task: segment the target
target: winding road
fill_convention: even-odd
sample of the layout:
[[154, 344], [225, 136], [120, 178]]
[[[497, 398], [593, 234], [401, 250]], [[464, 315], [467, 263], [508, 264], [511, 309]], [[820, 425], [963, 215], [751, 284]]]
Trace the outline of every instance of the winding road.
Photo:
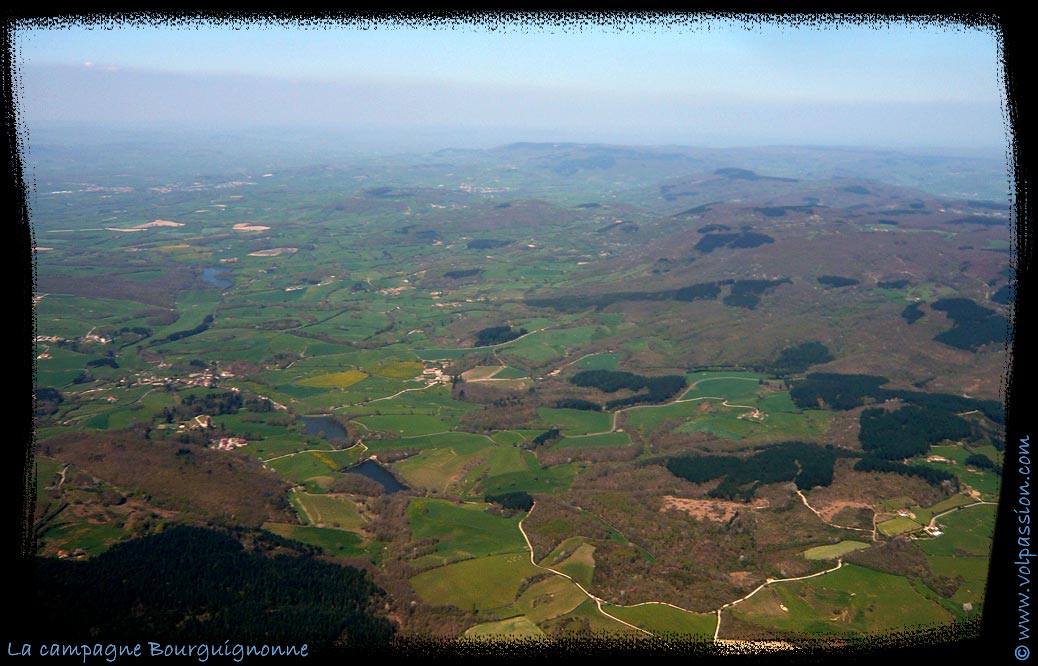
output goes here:
[[530, 554], [530, 561], [533, 566], [553, 573], [569, 580], [581, 590], [586, 596], [594, 601], [598, 611], [607, 617], [642, 633], [652, 636], [655, 635], [646, 630], [629, 623], [606, 612], [602, 607], [603, 600], [592, 594], [577, 581], [567, 574], [563, 572], [540, 565], [535, 561], [533, 548], [525, 531], [522, 526], [522, 522], [531, 515], [536, 505], [535, 501], [529, 511], [518, 524], [519, 529], [525, 541]]
[[839, 570], [843, 565], [842, 559], [838, 559], [835, 567], [812, 574], [798, 577], [779, 579], [768, 579], [748, 594], [741, 598], [726, 604], [721, 607], [716, 611], [717, 617], [717, 623], [713, 641], [718, 642], [721, 624], [722, 613], [724, 609], [731, 607], [748, 599], [764, 588], [776, 583], [804, 580], [824, 575]]
[[[595, 601], [598, 611], [607, 617], [647, 635], [654, 636], [652, 632], [645, 630], [606, 612], [601, 605], [605, 602], [591, 593], [583, 586], [566, 573], [538, 564], [535, 560], [533, 547], [523, 527], [523, 521], [530, 516], [537, 505], [535, 501], [527, 513], [517, 524], [529, 551], [531, 564], [536, 567], [566, 578], [572, 582], [589, 598]], [[716, 644], [722, 641], [719, 637], [723, 611], [750, 598], [763, 589], [774, 584], [793, 582], [815, 578], [837, 571], [844, 566], [843, 558], [837, 558], [836, 566], [808, 575], [779, 579], [769, 578], [743, 597], [723, 605], [714, 612], [717, 617], [713, 640]], [[954, 507], [932, 517], [929, 527], [934, 529], [937, 518], [973, 506], [994, 505], [998, 503], [986, 501], [978, 501], [973, 503]], [[688, 613], [698, 615], [702, 614], [665, 601], [646, 601], [628, 607], [635, 607], [653, 604], [664, 605]], [[805, 505], [827, 524], [842, 527], [823, 520], [819, 513], [810, 506], [799, 488], [797, 491]], [[868, 529], [843, 527], [841, 528], [868, 532]], [[873, 518], [873, 538], [875, 538], [875, 512]]]

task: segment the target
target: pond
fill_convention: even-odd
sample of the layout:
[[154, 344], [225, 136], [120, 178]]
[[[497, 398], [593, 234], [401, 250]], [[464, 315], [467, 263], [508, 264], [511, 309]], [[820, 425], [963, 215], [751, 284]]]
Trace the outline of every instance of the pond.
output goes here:
[[209, 267], [202, 270], [200, 278], [211, 286], [222, 289], [232, 286], [233, 282], [221, 278], [222, 274], [227, 273], [229, 269], [222, 267]]
[[406, 489], [390, 472], [374, 460], [368, 459], [361, 463], [350, 468], [343, 470], [344, 472], [360, 474], [381, 484], [389, 494]]
[[329, 416], [303, 416], [304, 430], [307, 435], [319, 436], [330, 442], [335, 441], [346, 441], [348, 437], [346, 432], [342, 425], [334, 418]]

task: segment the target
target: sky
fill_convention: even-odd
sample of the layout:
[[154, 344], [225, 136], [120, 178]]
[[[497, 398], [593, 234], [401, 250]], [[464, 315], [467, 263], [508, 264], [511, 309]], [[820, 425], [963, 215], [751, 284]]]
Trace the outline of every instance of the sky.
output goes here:
[[1003, 154], [1007, 143], [997, 35], [989, 30], [948, 23], [834, 21], [797, 24], [753, 17], [746, 21], [675, 15], [544, 19], [491, 14], [449, 21], [377, 20], [299, 24], [288, 20], [221, 22], [217, 20], [85, 23], [17, 24], [14, 36], [20, 120], [28, 131], [51, 124], [86, 123], [123, 127], [192, 128], [221, 131], [248, 128], [305, 127], [476, 147], [531, 140], [708, 146], [809, 145], [990, 149]]

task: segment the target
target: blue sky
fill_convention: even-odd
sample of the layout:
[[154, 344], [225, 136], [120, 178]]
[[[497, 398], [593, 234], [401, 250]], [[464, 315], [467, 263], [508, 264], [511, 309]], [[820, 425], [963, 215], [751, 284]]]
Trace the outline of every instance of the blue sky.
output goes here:
[[439, 131], [485, 143], [538, 139], [730, 146], [787, 144], [991, 148], [1000, 151], [1007, 141], [1001, 109], [1003, 92], [995, 33], [961, 26], [898, 22], [878, 24], [832, 23], [811, 25], [700, 19], [533, 23], [491, 14], [492, 30], [483, 22], [430, 22], [423, 25], [382, 20], [361, 24], [300, 25], [287, 22], [222, 24], [203, 20], [186, 27], [157, 21], [152, 25], [117, 23], [104, 27], [73, 23], [57, 28], [21, 26], [14, 35], [22, 94], [19, 110], [28, 129], [54, 121], [211, 128], [291, 126], [408, 132]]

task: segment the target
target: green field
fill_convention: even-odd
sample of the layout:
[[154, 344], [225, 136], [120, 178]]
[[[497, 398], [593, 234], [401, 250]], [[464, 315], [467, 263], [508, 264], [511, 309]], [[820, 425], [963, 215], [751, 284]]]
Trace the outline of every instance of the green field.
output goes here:
[[350, 370], [348, 371], [320, 375], [300, 381], [299, 384], [306, 387], [323, 388], [347, 388], [355, 384], [368, 377], [367, 373], [357, 370]]
[[530, 563], [528, 553], [505, 553], [496, 555], [471, 559], [425, 571], [411, 578], [410, 582], [418, 595], [427, 603], [452, 605], [464, 610], [477, 610], [481, 612], [504, 607], [514, 602], [522, 581], [536, 574], [540, 571]]
[[[766, 587], [750, 598], [725, 611], [744, 621], [775, 630], [820, 635], [831, 634], [838, 635], [869, 634], [909, 628], [942, 626], [954, 622], [955, 616], [938, 603], [923, 596], [906, 578], [845, 564], [840, 570], [808, 580], [776, 584]], [[724, 636], [724, 619], [720, 636]]]
[[613, 417], [610, 413], [571, 409], [561, 409], [541, 407], [536, 411], [545, 427], [558, 427], [564, 435], [581, 435], [593, 433], [604, 433], [611, 429]]
[[299, 435], [291, 434], [292, 435], [269, 436], [259, 440], [248, 440], [248, 444], [239, 450], [263, 460], [268, 460], [290, 454], [299, 453], [310, 448], [326, 450], [329, 454], [332, 450], [330, 445], [320, 444], [313, 446], [314, 442], [302, 439]]
[[832, 414], [822, 410], [801, 410], [795, 407], [787, 391], [774, 391], [761, 389], [758, 383], [759, 376], [746, 373], [746, 377], [731, 376], [727, 373], [692, 373], [689, 377], [700, 384], [687, 390], [679, 402], [655, 406], [638, 406], [624, 411], [624, 418], [629, 427], [647, 436], [659, 431], [671, 429], [684, 434], [702, 433], [725, 439], [763, 441], [782, 439], [812, 440], [822, 437], [828, 430]]
[[990, 561], [988, 557], [974, 557], [958, 555], [932, 555], [927, 558], [933, 574], [955, 580], [962, 579], [950, 599], [956, 606], [956, 610], [961, 609], [963, 604], [970, 603], [974, 606], [974, 610], [979, 610], [984, 598], [989, 572]]
[[60, 479], [59, 475], [64, 465], [59, 461], [43, 456], [36, 455], [34, 459], [35, 469], [35, 479], [37, 484], [36, 488], [37, 498], [48, 487], [52, 485], [56, 485]]
[[877, 523], [878, 530], [888, 537], [916, 531], [922, 529], [922, 524], [907, 517], [901, 516], [892, 519]]
[[624, 432], [617, 431], [598, 434], [581, 436], [565, 437], [552, 445], [552, 449], [579, 448], [614, 447], [621, 447], [631, 444], [630, 436]]
[[454, 561], [513, 552], [526, 553], [526, 544], [518, 528], [523, 513], [510, 518], [498, 517], [486, 512], [486, 503], [458, 504], [445, 500], [414, 498], [408, 506], [408, 519], [411, 531], [416, 539], [430, 538], [436, 541], [435, 553], [424, 557], [419, 565], [443, 564]]
[[617, 370], [620, 362], [623, 358], [623, 354], [617, 353], [597, 353], [585, 357], [575, 362], [572, 367], [584, 370]]
[[555, 622], [563, 622], [573, 619], [586, 623], [591, 632], [601, 632], [615, 635], [635, 637], [645, 636], [645, 634], [624, 624], [618, 620], [606, 615], [599, 611], [594, 601], [586, 598], [578, 607], [571, 612], [554, 619]]
[[694, 613], [660, 603], [647, 603], [634, 606], [625, 606], [605, 605], [604, 610], [615, 617], [658, 635], [664, 635], [684, 638], [689, 637], [695, 639], [712, 640], [717, 623], [717, 615], [712, 613]]
[[551, 576], [529, 586], [519, 597], [516, 601], [516, 605], [528, 619], [535, 623], [539, 624], [572, 611], [588, 598], [572, 581], [560, 576]]
[[310, 526], [303, 526], [280, 523], [264, 523], [263, 528], [281, 536], [318, 547], [330, 555], [349, 557], [365, 554], [361, 537], [354, 533], [344, 530]]
[[492, 378], [505, 368], [505, 366], [477, 366], [467, 371], [462, 375], [465, 381], [477, 381]]
[[533, 434], [526, 434], [522, 432], [513, 430], [504, 430], [491, 433], [491, 437], [496, 443], [510, 446], [515, 445], [538, 435], [541, 431], [528, 431]]
[[418, 414], [385, 414], [359, 417], [354, 420], [365, 426], [368, 430], [385, 432], [391, 435], [398, 435], [402, 437], [408, 437], [446, 432], [451, 428], [442, 420], [434, 416]]
[[112, 522], [100, 523], [101, 524], [82, 521], [60, 524], [48, 530], [44, 536], [47, 541], [57, 544], [62, 548], [71, 552], [81, 548], [87, 555], [98, 555], [106, 550], [115, 543], [126, 539], [131, 534], [119, 525]]
[[507, 619], [475, 625], [464, 632], [465, 639], [486, 639], [490, 640], [515, 639], [525, 639], [530, 638], [537, 639], [546, 637], [545, 632], [523, 615]]
[[937, 525], [943, 532], [942, 536], [932, 539], [920, 539], [917, 543], [922, 550], [930, 555], [961, 555], [986, 557], [990, 555], [996, 507], [989, 505], [978, 505], [964, 508], [938, 518]]
[[595, 565], [594, 556], [595, 547], [581, 537], [574, 537], [563, 541], [556, 549], [541, 561], [539, 565], [564, 573], [586, 587], [592, 584]]
[[334, 478], [338, 469], [342, 466], [323, 452], [304, 452], [267, 461], [267, 464], [285, 478], [297, 484], [308, 486], [315, 483], [322, 488], [328, 486], [323, 479]]
[[459, 495], [481, 497], [479, 490], [481, 484], [484, 479], [516, 472], [534, 471], [540, 468], [534, 453], [511, 446], [495, 446], [482, 449], [479, 456], [473, 459], [476, 463], [467, 466], [471, 468], [459, 470], [464, 475], [453, 483], [453, 487]]
[[366, 368], [370, 374], [388, 377], [396, 379], [410, 379], [421, 376], [424, 365], [421, 363], [413, 361], [401, 361], [399, 362], [389, 362], [379, 363], [370, 367]]
[[986, 501], [997, 501], [1001, 486], [1001, 478], [992, 471], [982, 471], [967, 467], [965, 460], [971, 453], [963, 447], [958, 445], [937, 445], [930, 447], [930, 455], [938, 455], [956, 461], [957, 465], [949, 467], [948, 463], [928, 462], [922, 457], [911, 460], [912, 464], [920, 464], [951, 472], [958, 476], [961, 482], [980, 492]]
[[551, 361], [564, 358], [569, 354], [587, 344], [606, 331], [605, 327], [594, 326], [581, 326], [572, 328], [550, 329], [532, 332], [521, 339], [497, 347], [502, 358], [510, 365], [517, 365], [521, 367], [538, 366]]
[[444, 492], [454, 484], [463, 481], [466, 469], [478, 465], [488, 457], [490, 444], [486, 442], [480, 443], [466, 443], [458, 446], [429, 449], [392, 465], [393, 470], [406, 480], [407, 484], [411, 486]]
[[314, 524], [324, 527], [330, 527], [349, 530], [357, 530], [363, 527], [364, 522], [359, 514], [356, 505], [348, 498], [343, 496], [315, 495], [301, 492], [296, 494], [296, 499], [305, 509], [306, 514], [312, 518]]
[[519, 491], [525, 491], [531, 493], [557, 493], [567, 489], [571, 486], [579, 471], [577, 463], [567, 463], [548, 468], [500, 474], [483, 480], [481, 484], [483, 492], [496, 494]]
[[836, 544], [814, 547], [804, 552], [804, 558], [812, 560], [832, 560], [837, 559], [848, 553], [863, 549], [868, 548], [870, 544], [864, 542], [854, 541], [842, 541]]
[[415, 449], [422, 450], [442, 448], [455, 448], [470, 451], [492, 444], [486, 436], [467, 432], [451, 432], [447, 433], [416, 436], [404, 439], [366, 440], [365, 444], [373, 452], [404, 449]]
[[707, 397], [721, 398], [731, 403], [748, 404], [756, 403], [760, 387], [759, 383], [763, 376], [750, 373], [739, 373], [718, 372], [714, 373], [691, 373], [686, 378], [690, 387], [679, 399], [686, 400]]

